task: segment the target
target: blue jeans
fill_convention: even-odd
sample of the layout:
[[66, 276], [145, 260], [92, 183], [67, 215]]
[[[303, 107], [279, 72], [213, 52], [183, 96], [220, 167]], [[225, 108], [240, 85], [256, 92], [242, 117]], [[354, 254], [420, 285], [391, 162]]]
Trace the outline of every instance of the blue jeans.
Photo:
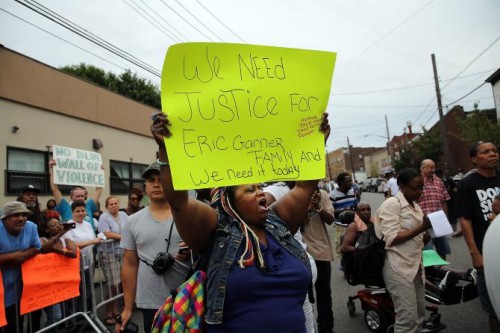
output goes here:
[[446, 236], [442, 236], [444, 237], [439, 237], [433, 238], [424, 246], [424, 250], [432, 250], [434, 245], [436, 252], [437, 252], [441, 258], [445, 259], [447, 254], [451, 254], [451, 251], [448, 240], [447, 240]]
[[44, 326], [48, 326], [52, 324], [61, 320], [62, 318], [62, 304], [64, 303], [59, 303], [51, 306], [49, 306], [43, 309], [46, 315], [47, 319], [44, 325]]
[[477, 274], [477, 283], [476, 287], [477, 287], [478, 294], [483, 311], [484, 311], [490, 315], [495, 316], [496, 316], [496, 314], [490, 300], [489, 296], [485, 279], [484, 271], [479, 271], [478, 269]]

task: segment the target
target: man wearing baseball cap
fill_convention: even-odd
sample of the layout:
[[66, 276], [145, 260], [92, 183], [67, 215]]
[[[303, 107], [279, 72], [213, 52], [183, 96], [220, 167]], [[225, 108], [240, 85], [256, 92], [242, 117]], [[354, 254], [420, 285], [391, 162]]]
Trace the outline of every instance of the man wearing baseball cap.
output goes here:
[[23, 202], [16, 201], [12, 201], [5, 204], [3, 208], [3, 213], [0, 217], [0, 264], [3, 280], [5, 312], [7, 323], [5, 327], [5, 332], [22, 332], [23, 322], [23, 318], [20, 314], [20, 302], [22, 287], [22, 279], [20, 266], [23, 262], [39, 253], [41, 246], [40, 240], [38, 236], [37, 227], [33, 222], [27, 221], [27, 216], [32, 213]]
[[[120, 246], [124, 251], [122, 273], [122, 282], [124, 297], [124, 310], [117, 319], [116, 332], [123, 331], [133, 315], [134, 302], [139, 310], [140, 309], [143, 315], [144, 333], [150, 333], [154, 316], [157, 310], [169, 295], [171, 290], [175, 290], [185, 279], [190, 267], [188, 263], [189, 255], [180, 256], [179, 252], [181, 239], [175, 226], [171, 210], [160, 181], [160, 166], [159, 162], [154, 162], [145, 169], [142, 176], [145, 180], [144, 191], [149, 198], [150, 204], [136, 213], [129, 216], [122, 229], [122, 235]], [[162, 252], [168, 251], [175, 260], [171, 263], [171, 267], [161, 274], [153, 268], [156, 256]]]
[[46, 222], [41, 211], [38, 199], [38, 195], [42, 192], [32, 184], [24, 186], [21, 190], [20, 193], [16, 200], [25, 203], [27, 208], [32, 212], [27, 216], [27, 220], [32, 222], [36, 224], [38, 228], [38, 232], [39, 236], [42, 236], [43, 231], [45, 228], [45, 224]]

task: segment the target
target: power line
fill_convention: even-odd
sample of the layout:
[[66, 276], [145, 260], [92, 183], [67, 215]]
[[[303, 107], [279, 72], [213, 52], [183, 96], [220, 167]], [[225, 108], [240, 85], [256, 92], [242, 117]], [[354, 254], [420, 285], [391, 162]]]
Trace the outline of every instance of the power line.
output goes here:
[[422, 126], [424, 128], [426, 127], [429, 122], [436, 114], [437, 113], [432, 113], [431, 115], [427, 120]]
[[356, 92], [342, 93], [335, 93], [329, 94], [332, 96], [336, 96], [357, 95], [370, 94], [374, 93], [387, 92], [403, 90], [419, 87], [431, 85], [434, 83], [426, 83], [424, 84], [420, 84], [395, 88], [390, 88], [377, 90], [365, 91]]
[[224, 40], [213, 31], [201, 21], [189, 10], [177, 0], [174, 1], [180, 6], [199, 23], [207, 30], [211, 33], [222, 42], [224, 42]]
[[[331, 128], [336, 131], [337, 130], [345, 130], [349, 129], [351, 131], [350, 129], [354, 128], [367, 127], [372, 127], [379, 126], [383, 125], [385, 128], [385, 123], [383, 119], [379, 122], [374, 122], [373, 120], [371, 121], [366, 123], [354, 124], [356, 125], [337, 126], [333, 125]], [[391, 121], [403, 119], [408, 119], [409, 116], [410, 115], [407, 114], [403, 115], [390, 117]]]
[[[33, 4], [29, 4], [16, 0], [15, 1], [42, 16], [48, 19], [70, 31], [99, 46], [127, 61], [160, 78], [160, 72], [156, 70], [151, 66], [125, 51], [122, 50], [112, 44], [93, 34], [82, 28], [58, 14], [32, 0]], [[34, 4], [37, 8], [33, 7]]]
[[442, 90], [446, 88], [449, 85], [458, 77], [463, 73], [478, 59], [485, 53], [495, 44], [500, 40], [500, 36], [498, 36], [494, 41], [476, 56], [470, 63], [466, 65], [464, 69], [460, 72], [449, 82], [443, 87], [440, 89]]
[[[483, 100], [493, 99], [493, 97], [491, 96], [486, 96], [488, 97], [477, 98], [469, 100], [463, 101], [464, 102], [480, 101]], [[435, 114], [432, 114], [431, 116], [424, 125], [425, 127], [427, 124], [432, 118]], [[464, 96], [461, 99], [457, 100], [449, 104], [452, 104], [462, 99], [468, 95]], [[476, 90], [481, 87], [478, 87], [474, 90]], [[448, 107], [450, 106], [446, 105], [447, 108], [450, 108]], [[473, 92], [475, 91], [471, 91], [469, 94]]]
[[[447, 93], [447, 95], [451, 95], [458, 92], [459, 93], [460, 93], [465, 89], [470, 89], [468, 88], [472, 85], [475, 86], [477, 85], [477, 81], [480, 80], [481, 82], [484, 81], [484, 77], [477, 77], [473, 79], [468, 81], [466, 84], [462, 85], [454, 90]], [[491, 75], [491, 71], [489, 74]], [[495, 68], [498, 68], [498, 64], [497, 67]], [[500, 63], [499, 64], [500, 66]]]
[[353, 108], [418, 108], [425, 107], [425, 105], [403, 105], [399, 106], [391, 105], [387, 106], [379, 105], [346, 105], [338, 104], [328, 103], [328, 106], [340, 107]]
[[420, 118], [427, 110], [432, 103], [436, 98], [436, 96], [433, 96], [429, 102], [425, 107], [419, 114], [413, 123], [416, 124], [417, 122]]
[[[160, 15], [158, 14], [156, 10], [155, 10], [150, 6], [143, 0], [140, 0], [143, 4], [149, 8], [153, 13], [174, 31], [179, 35], [186, 41], [189, 41], [189, 39], [185, 36], [171, 24]], [[178, 36], [176, 34], [176, 36], [182, 43], [182, 39]], [[171, 33], [174, 35], [175, 35], [172, 31]]]
[[[394, 88], [390, 88], [377, 90], [365, 91], [354, 92], [342, 93], [333, 93], [329, 95], [331, 96], [337, 96], [358, 95], [375, 93], [396, 91], [409, 89], [426, 86], [433, 85], [435, 84], [433, 83], [423, 83], [421, 84], [412, 85]], [[489, 70], [475, 73], [462, 76], [457, 78], [457, 79], [461, 79], [486, 73], [488, 73], [497, 68], [495, 68]], [[445, 80], [439, 80], [442, 82], [453, 80], [454, 79], [447, 79]]]
[[108, 63], [121, 69], [126, 71], [128, 69], [124, 67], [123, 67], [104, 58], [81, 47], [69, 41], [50, 32], [26, 20], [16, 15], [1, 8], [0, 9], [0, 10], [24, 22], [48, 34], [75, 47], [100, 59]]
[[[41, 15], [73, 32], [90, 41], [102, 47], [124, 59], [137, 65], [135, 62], [137, 62], [143, 66], [147, 67], [151, 70], [155, 71], [155, 68], [142, 61], [133, 55], [117, 47], [85, 29], [79, 26], [55, 12], [33, 0], [27, 0], [38, 8], [38, 10], [23, 3], [22, 4]], [[112, 48], [115, 52], [113, 52], [107, 48]], [[43, 11], [45, 14], [38, 11], [39, 10]], [[114, 53], [116, 52], [120, 53], [121, 55]], [[131, 61], [130, 58], [134, 60], [135, 61]], [[19, 3], [21, 3], [17, 0], [15, 0]], [[144, 69], [143, 67], [139, 66], [140, 67]]]
[[[167, 30], [166, 31], [165, 27], [154, 18], [141, 7], [136, 3], [132, 0], [130, 0], [130, 3], [125, 0], [123, 0], [124, 3], [135, 12], [147, 21], [159, 31], [169, 38], [173, 41], [176, 42], [180, 42], [180, 39], [179, 39], [174, 35]], [[135, 8], [131, 5], [133, 4], [136, 8]], [[137, 11], [138, 8], [141, 12]]]
[[448, 106], [457, 102], [468, 96], [480, 88], [487, 83], [485, 82], [483, 82], [483, 83], [465, 95], [458, 99], [446, 105], [447, 108]]
[[203, 5], [200, 1], [196, 0], [195, 0], [197, 3], [215, 19], [223, 26], [235, 36], [241, 41], [244, 43], [248, 43], [242, 38], [226, 25], [215, 15]]
[[398, 29], [407, 22], [415, 16], [422, 11], [434, 1], [435, 0], [431, 0], [422, 7], [416, 11], [393, 28], [372, 44], [369, 46], [356, 56], [345, 64], [340, 70], [342, 70], [362, 56], [365, 53], [373, 47], [375, 46], [388, 36]]
[[187, 20], [173, 8], [162, 0], [160, 0], [163, 4], [173, 12], [180, 18], [189, 25], [195, 30], [201, 34], [210, 41], [213, 42], [213, 40], [207, 35], [192, 24]]

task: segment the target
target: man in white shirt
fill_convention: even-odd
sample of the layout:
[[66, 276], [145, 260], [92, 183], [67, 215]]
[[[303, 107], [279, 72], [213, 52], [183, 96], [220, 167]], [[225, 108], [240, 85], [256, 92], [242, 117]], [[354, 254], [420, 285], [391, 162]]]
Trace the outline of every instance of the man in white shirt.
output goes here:
[[391, 178], [388, 180], [387, 185], [388, 189], [388, 193], [387, 197], [394, 196], [399, 192], [399, 187], [397, 183], [397, 178], [394, 172], [391, 172], [390, 174]]

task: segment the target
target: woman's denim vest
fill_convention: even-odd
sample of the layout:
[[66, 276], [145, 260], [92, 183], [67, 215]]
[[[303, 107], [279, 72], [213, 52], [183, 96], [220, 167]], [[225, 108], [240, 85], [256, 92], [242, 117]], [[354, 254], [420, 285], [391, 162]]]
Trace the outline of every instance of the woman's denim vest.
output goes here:
[[[210, 324], [220, 324], [223, 320], [223, 311], [226, 289], [226, 283], [230, 268], [234, 262], [239, 259], [235, 257], [243, 239], [243, 233], [239, 222], [233, 218], [225, 216], [221, 214], [218, 227], [213, 241], [212, 250], [209, 261], [206, 288], [207, 292], [206, 297], [207, 303], [205, 318], [206, 322]], [[264, 225], [267, 231], [287, 250], [298, 259], [311, 271], [309, 260], [304, 249], [294, 238], [287, 225], [271, 210], [269, 210], [268, 218]]]

